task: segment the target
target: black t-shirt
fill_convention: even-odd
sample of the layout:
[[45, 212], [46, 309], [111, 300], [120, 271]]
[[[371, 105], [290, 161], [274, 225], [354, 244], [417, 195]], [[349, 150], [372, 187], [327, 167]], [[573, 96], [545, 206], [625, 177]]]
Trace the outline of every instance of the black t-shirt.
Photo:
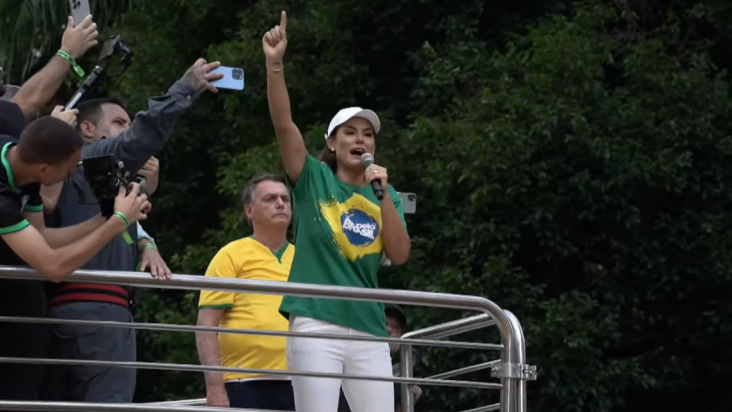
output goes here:
[[[24, 218], [24, 213], [43, 213], [43, 203], [40, 194], [40, 184], [36, 183], [18, 187], [15, 183], [15, 179], [7, 157], [8, 150], [17, 143], [17, 139], [6, 135], [0, 135], [0, 161], [3, 165], [0, 169], [0, 236], [18, 232], [27, 228], [31, 224]], [[0, 237], [0, 265], [28, 265], [16, 255]]]
[[20, 135], [26, 126], [26, 121], [25, 116], [19, 106], [15, 103], [11, 101], [0, 100], [0, 135], [7, 135], [17, 139]]

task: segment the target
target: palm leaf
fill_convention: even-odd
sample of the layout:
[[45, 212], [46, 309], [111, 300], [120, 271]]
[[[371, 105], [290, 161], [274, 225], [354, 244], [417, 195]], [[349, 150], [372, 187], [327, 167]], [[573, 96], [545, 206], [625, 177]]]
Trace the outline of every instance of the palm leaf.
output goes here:
[[[22, 83], [36, 64], [47, 59], [53, 54], [60, 43], [67, 17], [70, 13], [68, 1], [64, 0], [0, 0], [0, 63], [4, 70], [7, 83]], [[123, 13], [132, 8], [132, 0], [90, 0], [91, 9], [101, 37], [103, 30], [110, 27]]]

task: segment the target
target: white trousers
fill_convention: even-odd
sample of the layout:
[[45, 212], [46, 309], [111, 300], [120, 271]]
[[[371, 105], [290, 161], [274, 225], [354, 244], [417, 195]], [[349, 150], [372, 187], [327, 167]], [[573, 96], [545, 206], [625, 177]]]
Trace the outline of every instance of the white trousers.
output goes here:
[[[337, 373], [391, 377], [392, 371], [389, 346], [383, 342], [369, 342], [289, 337], [287, 343], [287, 360], [290, 371]], [[394, 412], [394, 384], [390, 382], [320, 378], [292, 376], [296, 412], [337, 412], [341, 384], [351, 412]], [[362, 332], [310, 318], [291, 316], [289, 331], [313, 333], [370, 336]]]

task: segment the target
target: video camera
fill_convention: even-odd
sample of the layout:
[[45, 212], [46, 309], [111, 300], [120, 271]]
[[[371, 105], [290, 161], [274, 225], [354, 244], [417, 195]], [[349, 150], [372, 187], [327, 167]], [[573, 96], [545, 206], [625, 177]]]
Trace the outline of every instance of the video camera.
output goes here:
[[[125, 171], [123, 162], [116, 159], [113, 154], [83, 159], [82, 164], [85, 177], [100, 206], [102, 216], [109, 218], [113, 215], [115, 199], [117, 197], [120, 187], [126, 187], [129, 194], [129, 185], [135, 182], [141, 184], [144, 182], [144, 178], [136, 176], [131, 179], [129, 172]], [[149, 195], [144, 189], [140, 188], [140, 194]]]
[[[82, 97], [97, 86], [102, 80], [109, 79], [120, 76], [130, 67], [134, 59], [132, 50], [126, 46], [120, 35], [117, 35], [110, 38], [103, 46], [99, 56], [100, 64], [96, 66], [78, 90], [65, 106], [65, 110], [69, 110], [73, 109]], [[115, 56], [121, 56], [119, 63], [119, 71], [115, 74], [107, 74], [106, 71], [111, 60], [110, 57]]]

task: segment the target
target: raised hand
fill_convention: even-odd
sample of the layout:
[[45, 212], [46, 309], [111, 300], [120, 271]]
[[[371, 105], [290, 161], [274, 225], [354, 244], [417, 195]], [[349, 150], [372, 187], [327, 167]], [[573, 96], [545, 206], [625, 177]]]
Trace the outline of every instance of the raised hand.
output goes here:
[[152, 195], [156, 190], [158, 186], [159, 178], [159, 161], [156, 157], [151, 157], [140, 170], [138, 174], [144, 177], [145, 181], [143, 182], [142, 187], [148, 194]]
[[280, 24], [276, 26], [265, 34], [263, 37], [263, 50], [268, 61], [275, 62], [281, 62], [287, 46], [286, 28], [287, 22], [287, 16], [285, 11], [282, 11]]
[[78, 111], [78, 109], [64, 110], [64, 107], [59, 105], [60, 106], [55, 106], [54, 110], [52, 111], [51, 116], [63, 121], [68, 124], [75, 128]]
[[77, 59], [83, 55], [88, 50], [92, 47], [98, 44], [97, 38], [98, 36], [97, 25], [92, 22], [92, 17], [88, 16], [76, 26], [74, 26], [73, 18], [70, 15], [67, 20], [67, 24], [62, 39], [61, 49], [70, 55], [72, 58]]
[[223, 78], [223, 74], [221, 73], [212, 74], [211, 72], [220, 66], [220, 62], [207, 63], [205, 59], [199, 58], [186, 72], [182, 78], [198, 93], [202, 93], [205, 89], [217, 94], [218, 89], [209, 82]]

